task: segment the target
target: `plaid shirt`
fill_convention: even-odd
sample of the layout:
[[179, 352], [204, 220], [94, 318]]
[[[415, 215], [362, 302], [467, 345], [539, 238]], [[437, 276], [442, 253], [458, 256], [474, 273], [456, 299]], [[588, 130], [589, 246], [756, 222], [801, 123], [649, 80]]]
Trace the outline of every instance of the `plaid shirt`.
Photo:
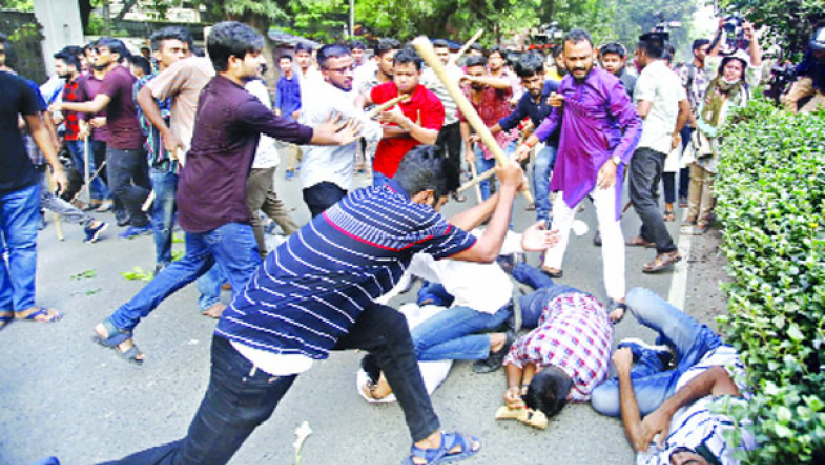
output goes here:
[[512, 364], [522, 368], [526, 364], [534, 364], [540, 368], [551, 366], [561, 369], [573, 379], [573, 386], [570, 393], [570, 399], [575, 402], [588, 401], [594, 388], [608, 378], [610, 373], [610, 358], [612, 345], [613, 327], [605, 310], [595, 298], [586, 294], [572, 292], [563, 294], [546, 303], [536, 329], [518, 339], [513, 345], [504, 360], [504, 365]]
[[[141, 129], [146, 138], [145, 147], [147, 151], [147, 157], [149, 165], [152, 169], [163, 172], [178, 172], [179, 168], [179, 161], [172, 160], [169, 153], [164, 147], [160, 132], [146, 117], [139, 104], [137, 106], [138, 116]], [[171, 99], [168, 98], [162, 101], [157, 101], [162, 116], [168, 127], [170, 120], [170, 107]], [[133, 89], [133, 99], [137, 103], [137, 97], [140, 91], [147, 83], [153, 79], [157, 75], [149, 75], [135, 82]]]
[[[79, 117], [78, 112], [67, 110], [62, 110], [64, 121], [65, 133], [63, 138], [67, 141], [77, 141], [79, 132]], [[71, 81], [67, 81], [63, 88], [62, 99], [65, 102], [80, 102], [79, 87], [77, 78]]]

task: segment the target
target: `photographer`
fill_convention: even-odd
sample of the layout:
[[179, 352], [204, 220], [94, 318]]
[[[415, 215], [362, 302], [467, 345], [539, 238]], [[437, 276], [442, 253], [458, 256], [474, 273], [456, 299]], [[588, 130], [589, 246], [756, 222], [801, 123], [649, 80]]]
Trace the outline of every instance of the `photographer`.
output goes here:
[[[780, 99], [787, 111], [795, 113], [800, 112], [809, 113], [818, 109], [825, 109], [825, 25], [816, 30], [810, 40], [808, 49], [805, 53], [803, 61], [796, 68], [795, 73], [798, 78], [792, 85], [787, 94]], [[810, 98], [800, 109], [799, 102]]]

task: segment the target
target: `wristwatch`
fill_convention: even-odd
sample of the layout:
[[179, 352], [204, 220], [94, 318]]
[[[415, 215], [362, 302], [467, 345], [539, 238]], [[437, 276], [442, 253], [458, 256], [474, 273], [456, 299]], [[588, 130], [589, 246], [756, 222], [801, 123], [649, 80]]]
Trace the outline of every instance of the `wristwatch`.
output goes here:
[[612, 156], [611, 159], [617, 167], [621, 164], [622, 161], [620, 157], [616, 156]]

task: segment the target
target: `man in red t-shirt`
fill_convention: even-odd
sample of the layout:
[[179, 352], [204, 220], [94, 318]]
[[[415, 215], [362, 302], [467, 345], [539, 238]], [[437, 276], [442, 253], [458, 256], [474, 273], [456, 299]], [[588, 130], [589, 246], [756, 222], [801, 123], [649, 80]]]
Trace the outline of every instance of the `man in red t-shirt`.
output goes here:
[[398, 104], [390, 110], [379, 113], [378, 121], [385, 124], [383, 137], [376, 149], [373, 165], [373, 186], [386, 185], [386, 179], [393, 177], [399, 164], [409, 150], [420, 144], [435, 144], [439, 131], [444, 123], [445, 113], [443, 105], [435, 94], [419, 83], [421, 61], [411, 49], [403, 49], [394, 56], [393, 73], [393, 81], [374, 87], [370, 92], [359, 97], [356, 102], [362, 109], [364, 105], [384, 103], [400, 95], [407, 95], [411, 97], [408, 101]]

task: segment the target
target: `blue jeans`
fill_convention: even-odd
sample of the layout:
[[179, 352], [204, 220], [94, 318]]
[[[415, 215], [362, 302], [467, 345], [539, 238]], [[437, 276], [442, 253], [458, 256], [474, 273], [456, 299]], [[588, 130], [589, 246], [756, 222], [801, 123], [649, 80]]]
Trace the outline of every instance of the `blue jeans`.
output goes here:
[[152, 204], [151, 217], [151, 222], [156, 250], [156, 264], [163, 267], [169, 265], [172, 260], [172, 246], [174, 219], [176, 208], [175, 197], [179, 179], [178, 173], [172, 172], [164, 172], [152, 169], [150, 173], [152, 188], [155, 193], [155, 198]]
[[463, 360], [475, 360], [486, 359], [490, 353], [490, 335], [477, 333], [494, 330], [504, 323], [512, 313], [512, 307], [508, 305], [499, 310], [494, 314], [480, 312], [464, 306], [456, 306], [442, 311], [415, 327], [411, 332], [417, 358], [422, 361], [462, 359]]
[[380, 187], [388, 184], [387, 180], [391, 178], [382, 173], [377, 171], [373, 170], [373, 187]]
[[[633, 386], [640, 412], [644, 416], [656, 410], [663, 401], [675, 393], [678, 380], [682, 374], [695, 365], [706, 353], [723, 345], [721, 337], [707, 327], [668, 303], [652, 291], [641, 288], [635, 288], [627, 293], [627, 306], [641, 324], [656, 331], [658, 335], [657, 343], [666, 344], [675, 348], [677, 355], [677, 368], [665, 372], [659, 358], [650, 351], [643, 351], [632, 371]], [[621, 416], [618, 378], [614, 378], [604, 382], [593, 391], [591, 402], [594, 409], [602, 414], [615, 417]]]
[[535, 199], [536, 217], [537, 221], [549, 222], [552, 205], [550, 198], [550, 190], [551, 178], [557, 155], [557, 148], [548, 144], [536, 154], [533, 170], [533, 181], [535, 192]]
[[40, 184], [36, 182], [34, 185], [0, 195], [0, 246], [0, 311], [14, 311], [21, 312], [35, 305], [35, 292], [37, 257], [36, 248], [39, 222]]
[[169, 295], [186, 286], [211, 269], [217, 261], [226, 274], [233, 289], [233, 294], [242, 291], [254, 271], [261, 262], [257, 246], [251, 227], [245, 224], [230, 223], [209, 231], [198, 233], [185, 233], [186, 253], [182, 259], [171, 264], [155, 276], [153, 280], [128, 302], [116, 310], [110, 317], [112, 324], [123, 331], [130, 331]]
[[[494, 157], [488, 160], [484, 159], [484, 154], [477, 143], [473, 150], [474, 152], [477, 174], [480, 175], [496, 166], [496, 161]], [[481, 192], [482, 201], [487, 200], [491, 194], [491, 181], [488, 179], [478, 184]]]
[[[89, 187], [90, 198], [94, 200], [106, 200], [110, 198], [110, 193], [107, 186], [99, 175], [95, 176], [97, 169], [94, 154], [90, 153], [88, 156], [88, 171], [91, 179]], [[85, 181], [85, 154], [84, 143], [81, 139], [77, 141], [66, 141], [67, 148], [78, 171]], [[90, 152], [92, 151], [90, 140]]]
[[198, 278], [197, 283], [200, 292], [199, 301], [199, 310], [204, 311], [221, 301], [221, 286], [228, 281], [227, 275], [217, 261], [207, 272]]

